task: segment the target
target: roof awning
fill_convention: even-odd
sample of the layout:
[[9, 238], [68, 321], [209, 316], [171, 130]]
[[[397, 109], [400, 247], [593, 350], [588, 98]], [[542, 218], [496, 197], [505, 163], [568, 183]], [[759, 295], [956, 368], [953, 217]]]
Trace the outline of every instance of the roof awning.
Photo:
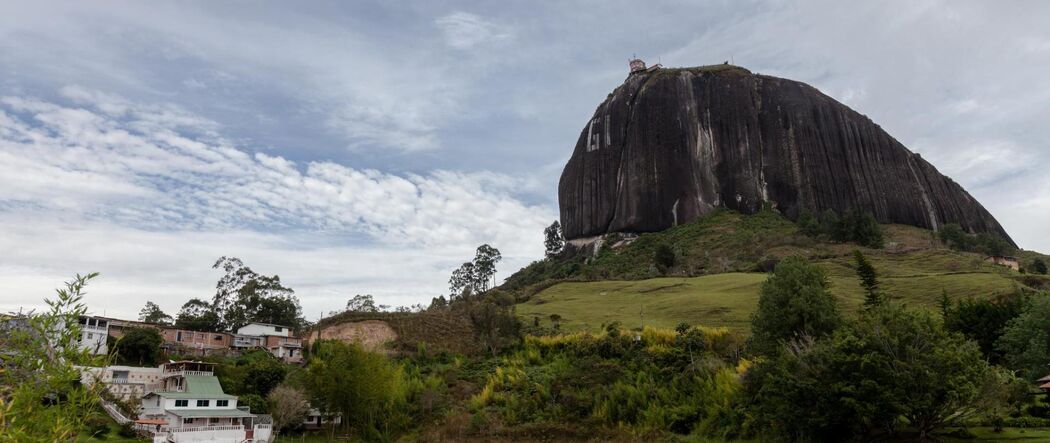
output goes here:
[[148, 425], [168, 425], [168, 421], [163, 419], [139, 419], [134, 421], [135, 423]]
[[242, 418], [255, 417], [255, 415], [238, 409], [189, 409], [185, 410], [173, 409], [168, 409], [166, 412], [181, 418]]
[[1050, 382], [1050, 375], [1047, 375], [1037, 380], [1037, 382], [1043, 383]]

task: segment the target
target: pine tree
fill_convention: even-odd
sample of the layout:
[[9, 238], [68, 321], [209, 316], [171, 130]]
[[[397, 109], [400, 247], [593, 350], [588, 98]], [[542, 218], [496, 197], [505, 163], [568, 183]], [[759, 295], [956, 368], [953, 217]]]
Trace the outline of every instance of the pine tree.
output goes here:
[[854, 250], [854, 256], [857, 267], [857, 273], [862, 285], [866, 292], [864, 306], [869, 308], [883, 304], [883, 300], [879, 290], [879, 284], [876, 270], [859, 250]]

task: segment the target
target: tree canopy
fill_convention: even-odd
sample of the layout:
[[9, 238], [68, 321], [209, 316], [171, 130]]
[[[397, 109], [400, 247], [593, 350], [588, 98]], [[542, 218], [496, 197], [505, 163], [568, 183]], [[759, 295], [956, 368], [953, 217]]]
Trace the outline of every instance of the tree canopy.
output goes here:
[[262, 322], [283, 325], [296, 329], [302, 328], [305, 324], [298, 298], [294, 296], [294, 291], [281, 283], [280, 277], [276, 275], [270, 276], [260, 275], [247, 266], [238, 258], [223, 256], [216, 261], [212, 268], [223, 270], [224, 274], [217, 283], [216, 292], [212, 303], [215, 313], [219, 316], [221, 326], [232, 331], [252, 322]]
[[828, 280], [823, 270], [797, 257], [790, 257], [778, 263], [774, 271], [762, 286], [757, 310], [752, 316], [752, 340], [755, 350], [761, 353], [774, 354], [787, 341], [801, 337], [819, 338], [830, 334], [842, 322], [835, 299], [828, 291]]
[[189, 330], [211, 332], [221, 332], [223, 329], [219, 315], [215, 311], [211, 304], [200, 299], [194, 298], [186, 302], [181, 308], [175, 320], [175, 327]]
[[143, 322], [167, 325], [172, 324], [173, 318], [169, 315], [163, 312], [158, 305], [151, 301], [148, 301], [140, 312], [139, 316], [139, 320]]

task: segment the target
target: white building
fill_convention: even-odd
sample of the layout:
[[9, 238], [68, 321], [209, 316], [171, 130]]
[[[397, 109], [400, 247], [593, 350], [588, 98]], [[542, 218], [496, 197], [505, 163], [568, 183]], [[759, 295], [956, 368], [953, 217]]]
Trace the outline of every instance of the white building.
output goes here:
[[238, 329], [234, 337], [232, 347], [241, 349], [258, 348], [264, 348], [277, 357], [288, 363], [297, 363], [302, 361], [302, 339], [294, 336], [290, 328], [279, 325], [263, 323], [251, 323]]
[[107, 339], [109, 335], [109, 321], [103, 318], [88, 316], [80, 316], [79, 321], [81, 329], [81, 338], [79, 342], [80, 348], [85, 349], [96, 355], [101, 354], [108, 354]]
[[167, 425], [157, 425], [154, 441], [175, 441], [179, 442], [200, 441], [226, 441], [235, 442], [268, 440], [271, 430], [270, 424], [256, 424], [256, 415], [250, 413], [246, 407], [238, 407], [238, 397], [225, 393], [213, 372], [214, 364], [190, 361], [179, 361], [162, 365], [162, 383], [154, 390], [143, 396], [140, 420], [149, 423], [167, 422]]

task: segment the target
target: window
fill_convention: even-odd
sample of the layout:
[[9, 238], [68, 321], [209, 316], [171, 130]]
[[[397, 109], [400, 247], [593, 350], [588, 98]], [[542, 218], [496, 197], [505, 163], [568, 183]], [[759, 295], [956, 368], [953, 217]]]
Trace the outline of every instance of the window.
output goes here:
[[182, 333], [181, 331], [177, 331], [176, 336], [176, 341], [182, 341]]
[[87, 333], [87, 338], [88, 340], [92, 340], [94, 337], [93, 333]]
[[175, 407], [187, 407], [188, 405], [188, 400], [176, 400], [175, 403]]
[[227, 407], [229, 402], [228, 400], [217, 400], [216, 405], [218, 407]]
[[197, 400], [196, 402], [196, 406], [199, 407], [208, 407], [210, 403], [210, 401], [208, 400]]
[[275, 332], [282, 332], [284, 328], [277, 326], [274, 327]]
[[183, 424], [193, 424], [194, 420], [193, 418], [184, 418], [183, 420]]
[[210, 418], [209, 420], [209, 424], [211, 425], [215, 425], [219, 423], [219, 418]]
[[102, 320], [99, 320], [98, 323], [98, 327], [103, 328], [104, 328], [107, 326], [107, 322]]
[[223, 337], [222, 335], [215, 335], [214, 338], [214, 340], [219, 341], [221, 341]]

